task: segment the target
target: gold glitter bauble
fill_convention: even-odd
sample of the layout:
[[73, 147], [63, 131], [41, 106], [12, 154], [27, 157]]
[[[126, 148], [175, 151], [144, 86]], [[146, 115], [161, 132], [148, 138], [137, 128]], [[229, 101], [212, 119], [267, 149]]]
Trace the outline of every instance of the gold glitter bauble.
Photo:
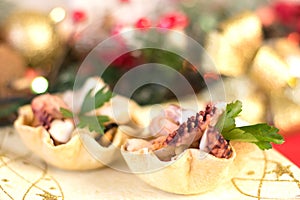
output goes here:
[[274, 94], [271, 97], [271, 106], [274, 117], [274, 123], [277, 128], [279, 128], [282, 133], [286, 134], [291, 133], [295, 133], [300, 131], [300, 105], [294, 102], [288, 98], [282, 95]]
[[213, 31], [208, 34], [206, 41], [205, 48], [211, 57], [220, 73], [227, 76], [231, 76], [236, 77], [245, 74], [257, 50], [262, 42], [262, 26], [259, 19], [255, 14], [256, 13], [246, 12], [229, 19], [221, 23], [219, 27], [218, 31]]
[[57, 59], [59, 54], [61, 51], [59, 47], [60, 43], [59, 39], [59, 35], [56, 33], [55, 26], [51, 20], [48, 16], [41, 13], [35, 12], [16, 12], [8, 17], [4, 25], [4, 37], [7, 42], [21, 54], [26, 58], [29, 65], [33, 67], [48, 67]]
[[250, 74], [254, 81], [259, 84], [261, 88], [265, 90], [268, 93], [275, 93], [283, 95], [284, 91], [289, 88], [295, 88], [297, 85], [297, 76], [299, 76], [299, 64], [300, 52], [299, 48], [285, 39], [276, 39], [264, 44], [258, 51], [253, 62], [250, 72]]

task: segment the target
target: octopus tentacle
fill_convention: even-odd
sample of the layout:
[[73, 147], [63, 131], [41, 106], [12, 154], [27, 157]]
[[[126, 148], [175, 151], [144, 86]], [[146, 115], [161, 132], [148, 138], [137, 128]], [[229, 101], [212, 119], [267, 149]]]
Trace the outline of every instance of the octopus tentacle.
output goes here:
[[232, 155], [232, 151], [228, 143], [219, 132], [219, 131], [212, 126], [210, 126], [213, 117], [216, 112], [216, 107], [211, 103], [206, 106], [204, 111], [197, 112], [195, 116], [189, 117], [186, 122], [179, 125], [178, 129], [170, 133], [166, 136], [158, 138], [152, 141], [150, 149], [153, 151], [159, 150], [168, 147], [173, 146], [175, 147], [186, 146], [189, 148], [199, 148], [200, 143], [203, 135], [206, 131], [207, 137], [206, 135], [207, 140], [205, 146], [205, 151], [219, 158], [228, 158]]

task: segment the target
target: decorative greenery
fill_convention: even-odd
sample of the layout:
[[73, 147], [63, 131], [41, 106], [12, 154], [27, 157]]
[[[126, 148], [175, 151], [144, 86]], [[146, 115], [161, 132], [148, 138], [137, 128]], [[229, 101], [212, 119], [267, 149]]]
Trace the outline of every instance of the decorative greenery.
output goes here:
[[108, 90], [107, 86], [105, 86], [98, 91], [97, 91], [95, 95], [91, 94], [93, 93], [93, 89], [91, 89], [85, 97], [85, 98], [82, 104], [80, 112], [77, 114], [73, 113], [69, 110], [64, 108], [60, 108], [60, 111], [64, 117], [69, 118], [75, 118], [79, 120], [77, 127], [82, 128], [83, 128], [87, 127], [90, 131], [94, 131], [100, 134], [104, 134], [104, 124], [110, 120], [108, 116], [101, 115], [97, 116], [90, 116], [86, 114], [91, 111], [101, 107], [113, 97], [113, 93], [109, 90]]
[[271, 142], [277, 144], [282, 144], [284, 141], [283, 137], [277, 132], [280, 131], [276, 128], [264, 123], [241, 127], [236, 127], [235, 119], [242, 110], [242, 104], [240, 101], [236, 101], [236, 102], [228, 104], [227, 103], [226, 110], [221, 117], [216, 126], [220, 131], [226, 140], [230, 140], [246, 142], [250, 142], [256, 144], [259, 148], [263, 150], [272, 148]]

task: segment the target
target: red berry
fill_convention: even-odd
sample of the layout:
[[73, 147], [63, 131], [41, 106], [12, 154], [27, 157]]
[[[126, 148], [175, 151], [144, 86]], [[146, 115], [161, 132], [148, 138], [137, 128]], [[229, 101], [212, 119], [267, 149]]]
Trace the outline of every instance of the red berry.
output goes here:
[[165, 15], [160, 19], [158, 24], [157, 26], [161, 28], [175, 29], [176, 28], [185, 28], [188, 24], [188, 20], [187, 16], [182, 13], [177, 12], [173, 12]]
[[144, 18], [141, 18], [136, 22], [135, 27], [138, 28], [147, 28], [151, 27], [151, 22], [148, 18], [142, 17]]
[[72, 19], [74, 23], [80, 23], [85, 21], [86, 19], [87, 21], [87, 16], [85, 12], [81, 10], [77, 10], [73, 11], [72, 15]]
[[25, 77], [31, 80], [32, 79], [33, 79], [39, 75], [39, 72], [32, 68], [28, 68], [25, 72]]

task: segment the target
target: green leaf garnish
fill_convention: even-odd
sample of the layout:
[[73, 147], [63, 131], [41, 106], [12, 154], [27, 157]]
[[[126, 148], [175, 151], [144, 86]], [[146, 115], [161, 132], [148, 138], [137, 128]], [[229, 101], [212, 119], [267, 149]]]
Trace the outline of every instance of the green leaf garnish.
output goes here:
[[235, 128], [236, 127], [235, 120], [235, 119], [239, 114], [242, 110], [242, 104], [240, 101], [236, 101], [236, 102], [228, 104], [227, 104], [225, 112], [220, 116], [220, 120], [219, 118], [217, 125], [216, 123], [216, 127], [218, 130], [222, 130], [223, 132], [227, 132]]
[[105, 86], [98, 91], [97, 91], [95, 95], [92, 95], [92, 88], [86, 95], [82, 104], [80, 112], [77, 114], [71, 113], [73, 112], [69, 110], [64, 108], [60, 108], [60, 111], [65, 118], [77, 118], [79, 121], [77, 125], [78, 128], [85, 128], [87, 127], [90, 131], [94, 131], [100, 134], [104, 134], [104, 124], [110, 120], [108, 116], [101, 115], [97, 116], [94, 116], [86, 115], [86, 113], [101, 107], [113, 97], [113, 93]]
[[72, 112], [70, 110], [60, 107], [60, 111], [63, 116], [63, 117], [68, 118], [73, 118], [74, 116]]
[[[80, 113], [83, 114], [93, 110], [102, 106], [112, 98], [113, 94], [109, 89], [108, 91], [106, 85], [105, 87], [101, 88], [93, 97], [92, 93], [93, 89], [91, 89], [85, 97], [85, 98], [82, 104]], [[105, 91], [106, 89], [107, 91]]]
[[233, 103], [227, 104], [225, 112], [220, 116], [220, 119], [216, 125], [216, 128], [218, 128], [225, 139], [234, 141], [249, 142], [256, 144], [259, 148], [263, 150], [272, 148], [271, 142], [277, 144], [282, 144], [284, 141], [283, 137], [277, 132], [280, 131], [276, 128], [268, 125], [264, 123], [241, 127], [236, 127], [235, 119], [242, 110], [242, 104], [239, 100]]
[[91, 132], [94, 131], [101, 134], [104, 134], [104, 123], [109, 121], [109, 117], [107, 116], [79, 116], [79, 122], [77, 126], [80, 128], [83, 128], [88, 127], [88, 128]]
[[265, 124], [256, 124], [256, 125], [240, 127], [240, 129], [246, 132], [247, 133], [251, 134], [259, 141], [266, 141], [278, 144], [281, 144], [283, 141], [283, 137], [279, 134], [278, 133], [279, 130], [276, 128], [268, 125], [264, 123]]
[[251, 134], [244, 131], [239, 128], [234, 128], [230, 131], [222, 131], [222, 134], [225, 139], [231, 138], [229, 139], [231, 140], [235, 140], [243, 142], [258, 142], [258, 140]]

